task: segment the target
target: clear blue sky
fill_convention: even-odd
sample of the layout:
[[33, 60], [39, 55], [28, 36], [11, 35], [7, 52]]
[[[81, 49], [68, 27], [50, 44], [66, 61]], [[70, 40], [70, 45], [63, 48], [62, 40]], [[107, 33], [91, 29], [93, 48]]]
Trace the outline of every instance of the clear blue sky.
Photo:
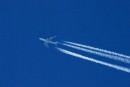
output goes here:
[[48, 49], [44, 46], [42, 42], [37, 39], [40, 37], [46, 38], [55, 35], [57, 36], [56, 40], [60, 41], [65, 40], [76, 42], [113, 51], [125, 54], [130, 55], [130, 4], [130, 0], [1, 0], [0, 3], [0, 87], [130, 87], [130, 74], [110, 68], [97, 64], [87, 61], [82, 60], [59, 52], [55, 49], [53, 47]]

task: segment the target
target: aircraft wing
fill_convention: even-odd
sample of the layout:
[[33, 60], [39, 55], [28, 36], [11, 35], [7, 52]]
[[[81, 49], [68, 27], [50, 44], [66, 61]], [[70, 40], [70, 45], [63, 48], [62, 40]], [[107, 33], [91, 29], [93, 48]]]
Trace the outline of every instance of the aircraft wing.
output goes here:
[[51, 40], [57, 36], [53, 36], [53, 37], [48, 38], [48, 40]]
[[48, 43], [44, 43], [46, 47], [48, 47]]

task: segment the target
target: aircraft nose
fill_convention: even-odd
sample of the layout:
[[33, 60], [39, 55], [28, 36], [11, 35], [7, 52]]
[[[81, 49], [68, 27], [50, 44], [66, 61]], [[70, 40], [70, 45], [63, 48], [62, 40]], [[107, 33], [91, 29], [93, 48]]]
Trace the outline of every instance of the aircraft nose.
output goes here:
[[39, 38], [39, 40], [42, 40], [42, 38]]
[[39, 40], [41, 39], [40, 37]]
[[39, 40], [44, 41], [46, 40], [42, 38], [38, 38], [40, 39]]

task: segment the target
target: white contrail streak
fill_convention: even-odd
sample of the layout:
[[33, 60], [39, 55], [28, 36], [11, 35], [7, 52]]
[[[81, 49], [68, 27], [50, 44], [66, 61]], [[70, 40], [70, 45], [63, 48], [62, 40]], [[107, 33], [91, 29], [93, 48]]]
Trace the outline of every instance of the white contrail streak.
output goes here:
[[62, 45], [73, 48], [79, 50], [90, 53], [95, 54], [97, 55], [106, 57], [112, 59], [120, 61], [126, 63], [130, 63], [130, 60], [125, 58], [120, 57], [108, 54], [97, 51], [96, 51], [89, 49], [83, 48], [81, 47], [68, 44], [66, 44], [62, 43]]
[[98, 48], [92, 47], [93, 46], [84, 45], [72, 42], [67, 41], [63, 41], [66, 43], [78, 46], [86, 48], [93, 50], [98, 51], [109, 54], [121, 57], [128, 58], [130, 59], [130, 56], [129, 56], [122, 54], [110, 51]]
[[130, 69], [128, 68], [116, 65], [105, 62], [101, 61], [91, 58], [78, 54], [64, 49], [55, 47], [59, 50], [59, 51], [65, 53], [65, 54], [69, 54], [69, 55], [83, 59], [93, 62], [103, 65], [113, 68], [117, 69], [118, 70], [124, 71], [130, 73]]

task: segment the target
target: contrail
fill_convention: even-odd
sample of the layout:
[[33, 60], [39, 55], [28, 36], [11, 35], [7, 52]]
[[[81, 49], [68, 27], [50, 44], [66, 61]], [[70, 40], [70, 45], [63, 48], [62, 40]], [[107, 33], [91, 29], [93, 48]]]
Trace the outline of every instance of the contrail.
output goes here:
[[116, 65], [105, 62], [101, 61], [91, 58], [78, 54], [64, 49], [56, 47], [59, 51], [65, 53], [65, 54], [69, 54], [69, 55], [83, 59], [93, 62], [103, 65], [113, 68], [117, 69], [118, 70], [124, 71], [130, 73], [130, 69], [128, 68]]
[[68, 44], [66, 44], [62, 43], [62, 45], [73, 48], [79, 50], [90, 53], [95, 54], [97, 55], [106, 57], [112, 59], [120, 61], [126, 63], [130, 63], [130, 60], [128, 59], [123, 58], [121, 57], [108, 54], [97, 51], [96, 51], [89, 49], [83, 48], [81, 47]]
[[129, 56], [122, 54], [110, 51], [98, 48], [92, 47], [93, 46], [84, 45], [72, 42], [66, 41], [63, 42], [73, 45], [75, 45], [81, 47], [87, 48], [93, 50], [101, 52], [108, 54], [117, 56], [126, 58], [130, 59], [130, 56]]

